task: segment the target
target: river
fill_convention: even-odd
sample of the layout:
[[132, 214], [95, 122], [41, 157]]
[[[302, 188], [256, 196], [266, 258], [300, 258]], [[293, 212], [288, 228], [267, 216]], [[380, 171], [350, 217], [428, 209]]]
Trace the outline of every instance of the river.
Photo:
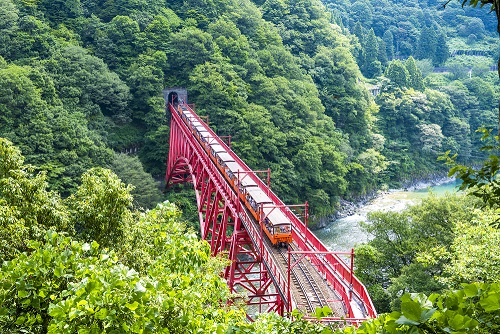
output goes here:
[[406, 206], [418, 203], [422, 199], [428, 196], [430, 189], [436, 196], [442, 196], [449, 192], [456, 192], [458, 184], [456, 181], [429, 187], [417, 190], [407, 191], [397, 190], [393, 190], [383, 194], [358, 209], [354, 215], [339, 219], [327, 224], [325, 228], [313, 232], [331, 251], [348, 251], [357, 244], [369, 241], [369, 235], [360, 227], [359, 223], [366, 220], [367, 213], [374, 211], [402, 211]]

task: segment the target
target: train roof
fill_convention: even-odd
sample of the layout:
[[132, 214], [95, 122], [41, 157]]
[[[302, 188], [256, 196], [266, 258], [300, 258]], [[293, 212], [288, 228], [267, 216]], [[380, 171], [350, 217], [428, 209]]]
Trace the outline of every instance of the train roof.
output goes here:
[[290, 221], [282, 211], [281, 208], [264, 207], [263, 210], [267, 218], [268, 218], [272, 225], [276, 226], [277, 225], [288, 225], [291, 223]]
[[209, 136], [209, 132], [208, 131], [203, 125], [199, 124], [200, 125], [195, 125], [196, 130], [198, 130], [198, 132], [203, 133], [204, 138]]
[[227, 168], [234, 174], [236, 175], [239, 172], [245, 172], [245, 171], [241, 166], [239, 163], [232, 161], [228, 161], [226, 164]]
[[197, 128], [199, 127], [203, 127], [201, 128], [206, 129], [204, 125], [199, 121], [195, 119], [192, 119], [190, 120], [192, 125]]
[[221, 145], [217, 143], [212, 143], [211, 145], [210, 143], [211, 148], [217, 153], [222, 152], [226, 152], [226, 149]]
[[249, 173], [244, 173], [246, 174], [240, 175], [240, 182], [245, 188], [248, 187], [256, 187], [258, 186], [256, 182], [250, 177]]
[[264, 203], [272, 203], [272, 201], [263, 190], [258, 187], [249, 187], [245, 189], [257, 204]]
[[218, 152], [217, 155], [221, 161], [226, 162], [234, 162], [234, 159], [229, 153], [225, 152]]

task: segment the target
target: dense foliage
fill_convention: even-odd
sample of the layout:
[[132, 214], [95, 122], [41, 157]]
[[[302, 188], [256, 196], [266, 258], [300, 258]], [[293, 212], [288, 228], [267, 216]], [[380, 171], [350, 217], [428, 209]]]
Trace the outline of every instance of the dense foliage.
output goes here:
[[[367, 321], [358, 327], [325, 326], [318, 323], [302, 320], [300, 314], [294, 312], [295, 321], [274, 314], [262, 314], [253, 322], [247, 322], [243, 306], [236, 302], [219, 274], [228, 263], [221, 258], [211, 256], [209, 245], [179, 221], [180, 213], [173, 204], [166, 202], [147, 212], [132, 211], [131, 187], [124, 185], [109, 169], [95, 168], [86, 172], [74, 193], [64, 200], [55, 192], [46, 190], [45, 174], [24, 163], [22, 155], [8, 140], [0, 139], [0, 200], [3, 209], [0, 216], [2, 236], [2, 265], [0, 269], [0, 331], [11, 333], [125, 333], [335, 333], [339, 334], [416, 333], [494, 333], [500, 329], [500, 288], [498, 284], [500, 259], [490, 254], [499, 254], [500, 233], [487, 224], [496, 214], [469, 210], [466, 197], [431, 198], [400, 214], [372, 214], [373, 225], [368, 227], [375, 237], [369, 244], [358, 250], [358, 271], [367, 277], [378, 272], [370, 269], [375, 255], [376, 263], [384, 266], [377, 281], [393, 284], [386, 290], [393, 293], [393, 311]], [[455, 290], [438, 289], [445, 285], [459, 288]], [[103, 217], [111, 211], [116, 212], [116, 216]], [[117, 233], [102, 233], [112, 227]], [[420, 292], [408, 295], [407, 290]]]
[[[244, 310], [233, 299], [224, 280], [219, 274], [228, 263], [221, 258], [211, 256], [209, 244], [201, 240], [179, 220], [181, 214], [174, 205], [166, 202], [145, 213], [130, 210], [131, 201], [130, 188], [121, 183], [110, 170], [92, 169], [86, 172], [77, 190], [63, 202], [57, 193], [47, 191], [44, 173], [34, 173], [31, 166], [25, 165], [18, 149], [5, 139], [0, 139], [0, 200], [2, 207], [0, 218], [1, 243], [0, 296], [0, 331], [7, 333], [235, 333], [243, 332], [268, 333], [271, 327], [281, 332], [299, 330], [316, 333], [318, 325], [302, 321], [293, 322], [275, 315], [264, 315], [254, 323], [247, 323]], [[110, 217], [104, 217], [112, 211], [118, 213]], [[112, 228], [114, 233], [106, 233]]]
[[[479, 127], [495, 128], [499, 93], [498, 77], [490, 70], [493, 55], [499, 52], [494, 15], [450, 2], [444, 10], [433, 10], [443, 3], [433, 0], [406, 3], [390, 0], [375, 2], [368, 1], [268, 0], [170, 1], [0, 0], [0, 136], [11, 140], [0, 139], [0, 329], [6, 332], [67, 333], [136, 332], [293, 333], [334, 332], [318, 324], [267, 315], [247, 324], [243, 308], [236, 304], [218, 273], [226, 264], [222, 259], [210, 257], [209, 248], [179, 221], [179, 209], [168, 203], [155, 205], [163, 199], [156, 181], [164, 175], [169, 129], [161, 92], [164, 87], [187, 86], [190, 101], [220, 135], [233, 135], [234, 150], [254, 169], [271, 168], [274, 189], [287, 203], [308, 201], [316, 218], [333, 213], [340, 198], [355, 198], [383, 186], [393, 185], [445, 169], [434, 159], [444, 151], [460, 152], [450, 163], [474, 163], [483, 157], [476, 152], [481, 145], [474, 131]], [[402, 213], [373, 213], [366, 227], [373, 235], [371, 242], [358, 248], [357, 274], [365, 281], [380, 311], [392, 311], [357, 328], [336, 329], [342, 333], [453, 332], [484, 333], [498, 331], [499, 301], [499, 233], [491, 225], [498, 220], [497, 157], [494, 153], [480, 171], [458, 164], [452, 169], [485, 205], [481, 211], [469, 197], [432, 198]], [[188, 213], [195, 211], [193, 191], [183, 190], [167, 195]], [[462, 1], [464, 5], [491, 4], [498, 17], [497, 0]], [[157, 207], [143, 214], [135, 210]]]
[[[32, 164], [45, 171], [50, 188], [65, 197], [74, 191], [80, 176], [91, 167], [110, 167], [125, 181], [135, 186], [135, 207], [152, 208], [161, 198], [153, 180], [145, 172], [161, 180], [168, 149], [168, 121], [161, 92], [164, 87], [183, 86], [189, 90], [189, 101], [196, 104], [198, 113], [210, 116], [210, 125], [221, 135], [233, 135], [234, 150], [254, 169], [271, 168], [274, 189], [288, 204], [309, 201], [313, 216], [320, 217], [333, 213], [340, 198], [353, 198], [369, 193], [384, 185], [425, 176], [439, 169], [434, 157], [447, 150], [460, 151], [460, 161], [471, 161], [476, 142], [473, 132], [476, 127], [494, 125], [497, 90], [492, 85], [497, 82], [483, 67], [474, 67], [472, 76], [458, 63], [449, 63], [446, 56], [451, 44], [467, 39], [476, 41], [461, 49], [474, 48], [482, 42], [487, 56], [494, 46], [491, 42], [492, 18], [449, 4], [444, 12], [429, 10], [436, 2], [418, 2], [402, 11], [394, 2], [372, 3], [365, 1], [326, 3], [326, 8], [318, 0], [296, 1], [241, 1], [229, 0], [210, 2], [188, 1], [24, 1], [0, 0], [0, 106], [1, 112], [0, 135], [13, 141]], [[425, 72], [426, 64], [449, 66], [451, 73], [438, 75]], [[383, 91], [375, 100], [368, 92], [365, 76]], [[450, 13], [461, 15], [452, 20]]]
[[[483, 156], [477, 153], [481, 145], [479, 138], [475, 131], [478, 127], [497, 128], [498, 77], [493, 70], [498, 52], [497, 21], [494, 13], [474, 9], [453, 1], [448, 2], [430, 1], [405, 2], [393, 1], [371, 2], [362, 0], [337, 2], [325, 0], [326, 5], [334, 14], [335, 21], [352, 35], [356, 47], [353, 53], [361, 71], [365, 77], [370, 78], [374, 92], [380, 91], [375, 100], [380, 109], [376, 125], [379, 132], [386, 139], [381, 151], [389, 165], [381, 180], [393, 186], [398, 181], [424, 177], [435, 172], [444, 172], [445, 168], [436, 164], [435, 159], [439, 153], [449, 150], [459, 154], [458, 160], [463, 163], [477, 163]], [[493, 3], [495, 1], [463, 1], [464, 4]]]

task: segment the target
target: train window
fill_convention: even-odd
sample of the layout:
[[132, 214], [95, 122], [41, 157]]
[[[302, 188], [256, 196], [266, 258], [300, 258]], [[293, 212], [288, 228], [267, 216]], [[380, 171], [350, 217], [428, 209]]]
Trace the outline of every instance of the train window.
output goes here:
[[272, 200], [257, 186], [249, 186], [245, 188], [245, 191], [247, 200], [255, 211], [260, 214], [260, 210], [261, 204], [272, 204]]
[[291, 223], [290, 221], [282, 211], [280, 208], [264, 207], [264, 212], [266, 216], [270, 221], [272, 225], [278, 229], [277, 231], [282, 233], [286, 233], [291, 231]]

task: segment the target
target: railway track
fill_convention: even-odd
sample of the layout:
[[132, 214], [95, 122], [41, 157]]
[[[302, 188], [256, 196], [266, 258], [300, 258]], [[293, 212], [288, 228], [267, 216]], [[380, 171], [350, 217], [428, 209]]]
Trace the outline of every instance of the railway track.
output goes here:
[[[318, 285], [311, 272], [310, 271], [310, 266], [303, 262], [308, 260], [301, 259], [291, 270], [291, 279], [296, 287], [299, 287], [298, 291], [301, 301], [296, 300], [297, 307], [301, 308], [305, 306], [306, 313], [314, 313], [316, 309], [328, 305], [327, 300], [322, 290]], [[280, 248], [276, 251], [286, 264], [286, 268], [288, 268], [288, 255], [286, 250]], [[295, 254], [291, 254], [291, 264], [295, 263], [299, 258], [299, 255]], [[293, 245], [290, 245], [292, 251], [295, 251]]]
[[[332, 310], [334, 316], [341, 317], [346, 315], [346, 309], [337, 293], [329, 286], [318, 271], [306, 257], [300, 259], [302, 255], [298, 254], [291, 254], [291, 264], [297, 263], [292, 269], [290, 275], [290, 291], [294, 307], [309, 315], [315, 315], [316, 308], [327, 306]], [[287, 277], [288, 273], [288, 249], [275, 247], [265, 236], [263, 239], [263, 245], [274, 260], [281, 273], [282, 277]], [[300, 251], [293, 242], [289, 246], [291, 251]], [[252, 224], [258, 225], [254, 219]], [[281, 291], [286, 296], [287, 291]]]

